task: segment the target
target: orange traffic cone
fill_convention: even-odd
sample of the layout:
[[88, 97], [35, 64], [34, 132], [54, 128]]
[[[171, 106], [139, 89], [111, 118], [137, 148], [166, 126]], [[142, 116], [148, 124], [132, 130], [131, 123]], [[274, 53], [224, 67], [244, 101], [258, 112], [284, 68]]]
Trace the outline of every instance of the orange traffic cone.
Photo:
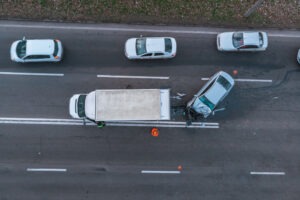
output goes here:
[[158, 137], [159, 136], [159, 132], [158, 128], [152, 128], [151, 131], [151, 135], [154, 137]]
[[233, 75], [237, 75], [238, 74], [238, 70], [233, 70]]

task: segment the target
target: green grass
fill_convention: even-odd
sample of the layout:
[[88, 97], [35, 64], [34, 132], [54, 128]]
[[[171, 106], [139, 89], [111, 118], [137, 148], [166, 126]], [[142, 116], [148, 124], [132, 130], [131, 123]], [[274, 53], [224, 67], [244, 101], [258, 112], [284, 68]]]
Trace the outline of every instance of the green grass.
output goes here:
[[38, 0], [39, 4], [43, 7], [45, 7], [47, 4], [47, 0]]
[[294, 26], [300, 28], [300, 18], [294, 16], [299, 16], [299, 6], [298, 1], [292, 0], [266, 0], [261, 7], [248, 18], [244, 18], [243, 15], [257, 0], [54, 0], [28, 0], [24, 1], [16, 0], [12, 0], [7, 3], [1, 3], [0, 10], [0, 17], [5, 18], [15, 18], [44, 19], [76, 21], [92, 21], [99, 22], [103, 21], [108, 22], [121, 22], [125, 23], [130, 22], [162, 23], [167, 24], [215, 24], [216, 21], [219, 25], [224, 22], [228, 25], [232, 24], [235, 26], [239, 24], [248, 26], [248, 24], [255, 25], [267, 24], [276, 27], [280, 23], [286, 25], [288, 21]]

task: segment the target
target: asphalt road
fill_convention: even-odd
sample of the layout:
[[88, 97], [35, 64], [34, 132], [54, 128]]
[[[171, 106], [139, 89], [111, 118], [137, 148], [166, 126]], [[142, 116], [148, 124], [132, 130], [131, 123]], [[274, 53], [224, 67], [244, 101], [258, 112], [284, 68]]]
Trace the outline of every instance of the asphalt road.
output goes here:
[[[0, 108], [0, 199], [159, 199], [203, 199], [208, 200], [273, 199], [299, 199], [300, 171], [300, 127], [299, 123], [300, 109], [300, 69], [296, 61], [297, 50], [300, 46], [299, 31], [266, 30], [269, 34], [269, 47], [266, 52], [254, 53], [221, 53], [216, 50], [216, 33], [228, 30], [211, 28], [119, 25], [110, 24], [102, 25], [61, 24], [0, 21], [0, 89], [1, 93]], [[35, 118], [70, 119], [68, 112], [68, 100], [72, 94], [86, 92], [102, 88], [171, 88], [173, 96], [178, 92], [187, 94], [182, 100], [172, 100], [173, 105], [183, 105], [206, 82], [201, 78], [208, 78], [220, 69], [232, 74], [237, 81], [234, 89], [219, 107], [223, 109], [203, 122], [219, 122], [219, 129], [160, 128], [160, 135], [156, 138], [150, 136], [150, 127], [107, 127], [100, 129], [93, 126], [24, 124], [2, 124], [1, 118]], [[9, 58], [10, 43], [24, 36], [28, 38], [58, 38], [63, 42], [65, 49], [65, 58], [61, 63], [23, 64], [12, 63]], [[160, 61], [127, 61], [123, 52], [126, 38], [142, 35], [147, 36], [172, 36], [177, 39], [178, 53], [175, 59]], [[151, 79], [98, 78], [97, 75], [158, 76], [169, 77], [165, 80]], [[44, 75], [26, 75], [4, 74], [9, 73], [44, 73]], [[239, 74], [233, 75], [233, 70], [237, 70]]]

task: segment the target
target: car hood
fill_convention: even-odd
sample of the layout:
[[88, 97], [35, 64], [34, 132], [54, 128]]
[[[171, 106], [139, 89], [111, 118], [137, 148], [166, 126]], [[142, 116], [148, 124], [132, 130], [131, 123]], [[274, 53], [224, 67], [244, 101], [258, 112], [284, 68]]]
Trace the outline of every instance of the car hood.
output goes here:
[[203, 115], [204, 118], [208, 117], [212, 111], [211, 109], [200, 101], [199, 98], [196, 98], [192, 106], [191, 106], [193, 110], [194, 110], [198, 113]]
[[219, 34], [220, 42], [220, 48], [224, 50], [231, 50], [236, 48], [233, 46], [232, 39], [233, 32], [225, 32], [227, 33], [223, 33]]
[[10, 50], [10, 57], [12, 61], [20, 60], [19, 59], [18, 55], [17, 57], [16, 48], [19, 41], [16, 41], [12, 43]]
[[136, 56], [136, 39], [134, 38], [130, 38], [132, 39], [128, 39], [125, 44], [125, 53], [127, 57], [132, 57]]

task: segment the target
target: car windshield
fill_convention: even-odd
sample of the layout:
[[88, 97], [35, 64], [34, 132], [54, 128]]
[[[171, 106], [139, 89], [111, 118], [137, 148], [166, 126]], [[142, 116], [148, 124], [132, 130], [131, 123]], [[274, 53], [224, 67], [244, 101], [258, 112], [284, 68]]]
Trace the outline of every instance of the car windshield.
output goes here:
[[261, 32], [259, 32], [259, 43], [260, 47], [263, 46], [264, 42], [263, 40], [263, 36]]
[[57, 56], [58, 52], [58, 42], [56, 40], [52, 40], [54, 41], [54, 51], [53, 55], [54, 57]]
[[172, 43], [170, 38], [166, 38], [164, 39], [165, 41], [165, 52], [167, 52], [171, 53], [172, 49]]
[[201, 102], [210, 108], [210, 110], [213, 110], [215, 106], [215, 105], [204, 96], [201, 96], [199, 99]]
[[217, 80], [217, 82], [223, 86], [226, 90], [229, 90], [231, 87], [231, 85], [229, 81], [222, 76], [219, 76]]
[[238, 48], [244, 45], [243, 34], [242, 32], [236, 32], [234, 33], [233, 34], [232, 38], [233, 46], [236, 48]]
[[137, 55], [141, 55], [147, 52], [146, 49], [146, 38], [138, 38], [136, 41], [136, 53]]
[[17, 45], [16, 49], [16, 53], [19, 58], [23, 58], [26, 54], [26, 40], [24, 40], [20, 41]]
[[83, 117], [87, 116], [85, 114], [85, 103], [86, 95], [80, 95], [78, 99], [78, 115], [79, 117]]

